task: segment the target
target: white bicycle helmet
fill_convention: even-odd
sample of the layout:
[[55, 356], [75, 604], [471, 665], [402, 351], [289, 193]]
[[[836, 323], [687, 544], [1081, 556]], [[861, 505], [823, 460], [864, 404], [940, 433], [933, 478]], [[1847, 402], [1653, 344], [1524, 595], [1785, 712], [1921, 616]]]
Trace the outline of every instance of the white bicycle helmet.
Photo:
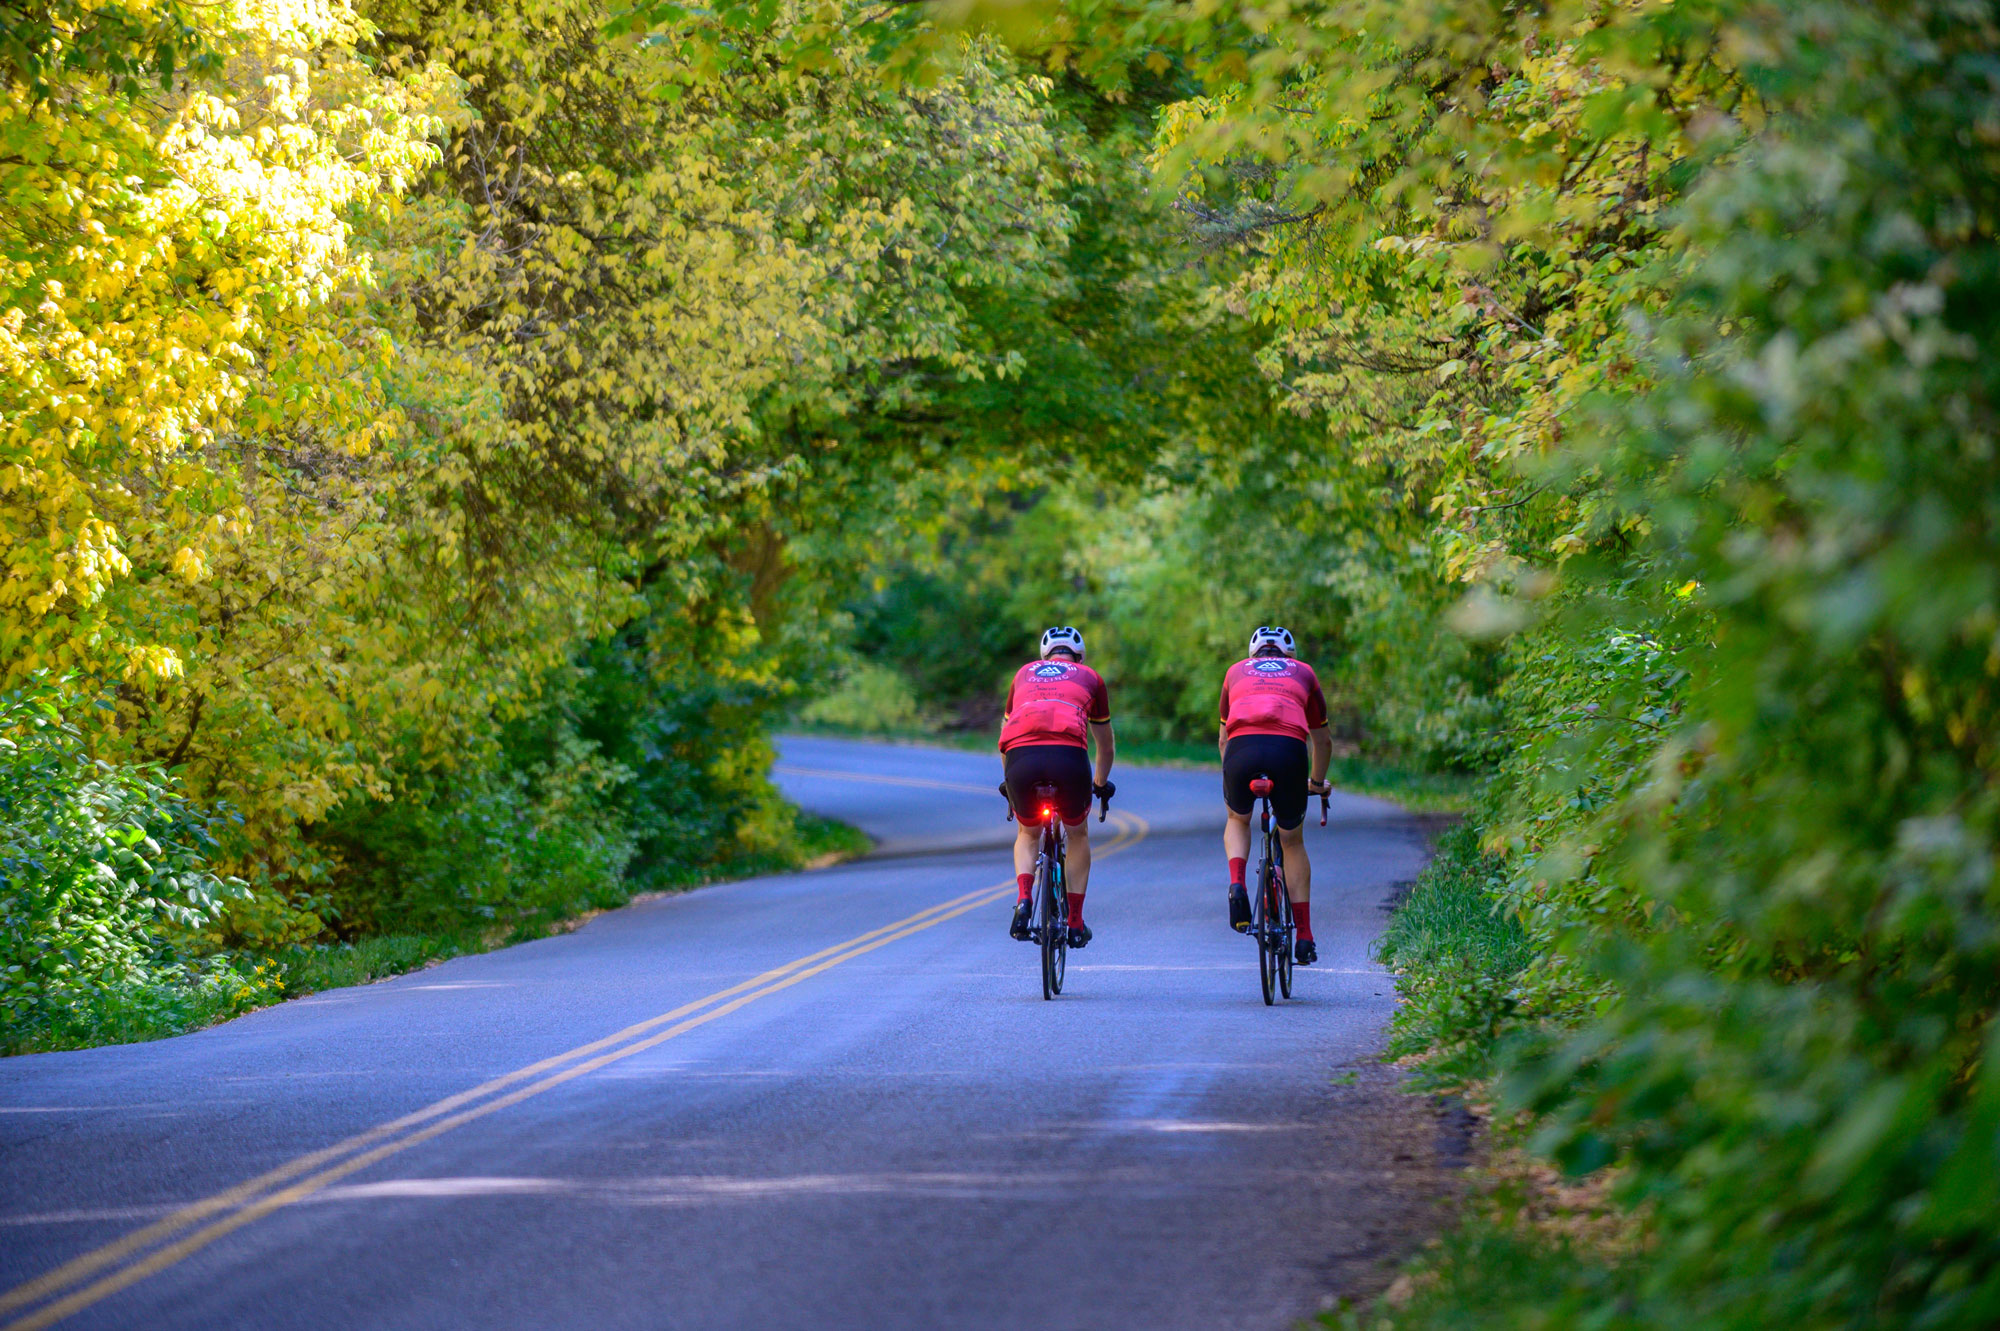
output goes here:
[[1250, 637], [1248, 655], [1254, 657], [1265, 647], [1274, 646], [1287, 658], [1296, 657], [1296, 644], [1293, 634], [1286, 628], [1279, 626], [1263, 626], [1254, 630]]
[[1040, 659], [1047, 660], [1053, 651], [1067, 648], [1080, 662], [1085, 656], [1084, 638], [1079, 630], [1070, 626], [1057, 626], [1046, 629], [1040, 639]]

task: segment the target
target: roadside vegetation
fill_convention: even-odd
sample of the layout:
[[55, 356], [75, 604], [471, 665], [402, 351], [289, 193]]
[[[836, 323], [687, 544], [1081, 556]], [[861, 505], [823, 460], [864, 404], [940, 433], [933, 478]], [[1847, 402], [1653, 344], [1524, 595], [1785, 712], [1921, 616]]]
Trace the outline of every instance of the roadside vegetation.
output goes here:
[[[602, 810], [596, 836], [585, 840], [533, 807], [500, 804], [456, 815], [466, 826], [444, 831], [404, 830], [407, 860], [398, 873], [324, 890], [313, 901], [371, 905], [370, 927], [343, 934], [327, 927], [286, 940], [248, 932], [240, 922], [262, 905], [248, 883], [212, 871], [233, 822], [184, 798], [157, 767], [115, 765], [87, 757], [79, 730], [62, 715], [60, 690], [42, 688], [0, 698], [0, 824], [8, 833], [0, 861], [9, 889], [0, 899], [0, 956], [8, 982], [0, 990], [0, 1053], [43, 1051], [172, 1036], [287, 998], [392, 976], [445, 959], [547, 935], [646, 893], [696, 886], [716, 878], [785, 871], [866, 852], [867, 836], [843, 824], [781, 809], [784, 821], [768, 847], [657, 864], [633, 873], [637, 842], [628, 826]], [[367, 894], [368, 883], [390, 885], [388, 901]]]
[[2000, 1322], [2000, 538], [1994, 311], [2000, 310], [2000, 18], [1989, 3], [1393, 3], [1194, 7], [1154, 0], [934, 7], [781, 3], [150, 4], [39, 9], [10, 24], [0, 125], [0, 522], [9, 550], [0, 603], [1, 1004], [15, 1049], [169, 1028], [130, 1014], [173, 1002], [204, 1011], [425, 958], [426, 939], [501, 939], [738, 865], [796, 863], [817, 845], [765, 779], [781, 724], [989, 743], [1001, 684], [1047, 622], [1079, 623], [1113, 686], [1125, 753], [1207, 762], [1217, 677], [1256, 623], [1286, 622], [1327, 681], [1351, 781], [1468, 808], [1383, 942], [1404, 993], [1395, 1050], [1490, 1112], [1494, 1164], [1458, 1232], [1349, 1324], [1376, 1328], [1988, 1327]]
[[[1994, 330], [2000, 86], [1991, 75], [2000, 19], [1988, 4], [1509, 5], [1447, 2], [1191, 14], [1167, 3], [1064, 9], [1064, 39], [1106, 67], [1171, 50], [1203, 85], [1163, 115], [1154, 158], [1195, 227], [1242, 262], [1217, 301], [1255, 312], [1269, 333], [1260, 362], [1272, 390], [1325, 426], [1330, 463], [1264, 466], [1226, 499], [1232, 515], [1284, 509], [1263, 480], [1324, 507], [1282, 523], [1323, 550], [1374, 564], [1408, 551], [1470, 649], [1391, 654], [1399, 633], [1361, 601], [1319, 596], [1340, 633], [1315, 643], [1328, 662], [1401, 662], [1372, 730], [1488, 770], [1470, 825], [1425, 877], [1387, 943], [1407, 997], [1397, 1045], [1491, 1106], [1499, 1142], [1542, 1162], [1475, 1204], [1463, 1230], [1384, 1304], [1347, 1315], [1366, 1327], [1984, 1327], [2000, 1319], [2000, 879], [2000, 683]], [[1235, 548], [1284, 557], [1288, 538], [1237, 526]], [[1325, 474], [1367, 482], [1377, 502], [1349, 500]]]
[[1138, 2], [974, 8], [1026, 50], [1137, 96], [1147, 70], [1183, 80], [1157, 114], [1147, 159], [1209, 281], [1206, 313], [1252, 320], [1261, 385], [1315, 436], [1273, 430], [1164, 450], [1145, 474], [1067, 478], [942, 522], [938, 543], [885, 558], [852, 612], [869, 668], [900, 671], [915, 716], [969, 715], [993, 677], [935, 671], [927, 624], [1086, 623], [1140, 737], [1205, 739], [1215, 673], [1252, 622], [1287, 621], [1337, 688], [1343, 735], [1363, 754], [1482, 777], [1467, 825], [1447, 840], [1384, 940], [1406, 1001], [1392, 1038], [1426, 1085], [1464, 1092], [1491, 1114], [1493, 1165], [1462, 1226], [1381, 1303], [1334, 1319], [1368, 1327], [1986, 1327], [2000, 1320], [2000, 881], [1996, 881], [2000, 588], [1994, 406], [2000, 18], [1989, 4], [1357, 4], [1208, 9]]
[[767, 781], [772, 721], [815, 685], [851, 553], [935, 447], [918, 422], [956, 415], [986, 423], [954, 456], [1052, 454], [1068, 425], [999, 422], [1025, 352], [1079, 298], [1064, 256], [1103, 194], [1140, 191], [1136, 170], [1096, 183], [1080, 113], [991, 38], [965, 41], [950, 77], [900, 91], [863, 76], [859, 36], [807, 70], [775, 58], [803, 11], [753, 39], [689, 17], [672, 43], [606, 35], [607, 7], [584, 0], [455, 5], [135, 2], [10, 9], [0, 60], [0, 467], [0, 690], [2, 694], [0, 1049], [157, 1034], [314, 986], [530, 933], [633, 894], [815, 857], [830, 836], [786, 807]]

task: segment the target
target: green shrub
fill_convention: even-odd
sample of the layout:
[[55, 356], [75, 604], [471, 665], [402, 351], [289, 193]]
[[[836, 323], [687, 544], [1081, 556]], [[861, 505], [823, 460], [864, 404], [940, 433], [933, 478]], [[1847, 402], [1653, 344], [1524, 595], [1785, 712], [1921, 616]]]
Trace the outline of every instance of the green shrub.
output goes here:
[[213, 921], [228, 901], [248, 895], [245, 886], [208, 868], [225, 815], [202, 811], [179, 793], [172, 777], [155, 765], [116, 767], [92, 758], [65, 710], [85, 704], [73, 685], [42, 679], [0, 698], [0, 934], [0, 1045], [13, 1050], [63, 1041], [98, 1017], [183, 1003], [214, 1003], [247, 982], [226, 959], [197, 960], [199, 929]]
[[590, 648], [575, 665], [550, 675], [532, 709], [492, 727], [448, 762], [408, 760], [391, 799], [346, 801], [313, 836], [340, 866], [320, 898], [301, 894], [296, 904], [318, 903], [340, 938], [501, 928], [504, 933], [535, 932], [570, 914], [622, 904], [635, 890], [705, 881], [726, 865], [787, 862], [795, 843], [794, 815], [767, 780], [773, 751], [763, 732], [779, 694], [776, 687], [714, 669], [665, 677], [650, 659], [644, 623]]
[[344, 861], [330, 894], [332, 919], [341, 935], [447, 932], [478, 924], [528, 928], [589, 908], [617, 904], [627, 895], [623, 877], [636, 846], [617, 800], [618, 788], [633, 781], [630, 770], [604, 759], [591, 744], [564, 728], [546, 759], [513, 767], [499, 747], [448, 768], [419, 773], [404, 782], [395, 798], [340, 810], [330, 822], [325, 843], [338, 847]]
[[1377, 947], [1378, 959], [1398, 973], [1398, 990], [1403, 1000], [1393, 1020], [1390, 1057], [1424, 1053], [1429, 1079], [1452, 1084], [1490, 1074], [1494, 1044], [1514, 1022], [1519, 1002], [1517, 977], [1533, 956], [1524, 930], [1503, 908], [1504, 859], [1481, 854], [1474, 826], [1462, 822], [1441, 836], [1434, 856], [1393, 914]]
[[[1035, 651], [1035, 634], [1010, 614], [1006, 598], [974, 578], [953, 579], [900, 566], [884, 571], [879, 589], [849, 605], [855, 650], [869, 662], [891, 665], [908, 684], [913, 701], [925, 709], [951, 709], [965, 703], [984, 701], [1004, 687], [1007, 674]], [[880, 689], [881, 677], [862, 677]], [[839, 724], [859, 725], [863, 722], [841, 720]]]
[[279, 961], [231, 951], [169, 961], [156, 966], [144, 976], [69, 991], [58, 1001], [41, 1006], [31, 1021], [11, 1027], [0, 1035], [0, 1053], [40, 1052], [152, 1040], [190, 1032], [292, 994]]
[[746, 665], [677, 658], [663, 661], [643, 622], [589, 650], [540, 715], [509, 727], [507, 742], [518, 764], [555, 752], [566, 724], [598, 754], [631, 774], [629, 780], [604, 787], [635, 845], [627, 876], [632, 891], [702, 880], [746, 857], [789, 855], [794, 831], [793, 813], [768, 780], [775, 753], [767, 735], [775, 712], [790, 696], [780, 672], [765, 660]]
[[[1648, 524], [1636, 557], [1595, 589], [1633, 625], [1669, 618], [1661, 665], [1689, 670], [1664, 710], [1646, 708], [1645, 669], [1602, 708], [1640, 742], [1551, 737], [1528, 808], [1549, 830], [1525, 835], [1513, 899], [1547, 953], [1530, 1006], [1569, 1017], [1562, 1030], [1523, 1031], [1502, 1085], [1507, 1102], [1541, 1116], [1540, 1146], [1575, 1173], [1618, 1161], [1626, 1201], [1646, 1204], [1657, 1239], [1622, 1311], [1632, 1326], [1991, 1328], [2000, 1313], [2000, 671], [2000, 556], [1994, 502], [2000, 491], [2000, 261], [2000, 95], [1991, 70], [2000, 21], [1991, 6], [1918, 3], [1895, 7], [1810, 5], [1726, 12], [1715, 40], [1739, 53], [1761, 109], [1758, 132], [1695, 190], [1679, 221], [1693, 254], [1672, 317], [1654, 329], [1654, 387], [1602, 405], [1582, 454]], [[1603, 641], [1579, 622], [1554, 667], [1567, 668]]]
[[937, 729], [934, 717], [919, 701], [915, 690], [898, 668], [866, 659], [855, 662], [840, 678], [832, 690], [800, 710], [798, 720], [809, 725], [820, 725], [867, 733], [923, 732]]

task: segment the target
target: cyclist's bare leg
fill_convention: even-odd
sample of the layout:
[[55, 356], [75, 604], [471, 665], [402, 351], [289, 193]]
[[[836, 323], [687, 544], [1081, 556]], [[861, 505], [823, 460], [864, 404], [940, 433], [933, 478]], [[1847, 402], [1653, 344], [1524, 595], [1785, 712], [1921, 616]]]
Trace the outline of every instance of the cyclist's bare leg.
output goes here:
[[1016, 876], [1034, 873], [1040, 827], [1026, 823], [1020, 823], [1017, 827], [1017, 833], [1013, 848], [1013, 861]]
[[1088, 818], [1082, 822], [1065, 825], [1067, 835], [1065, 855], [1067, 893], [1074, 903], [1085, 895], [1088, 883], [1091, 863], [1091, 852], [1088, 829]]
[[1297, 828], [1279, 830], [1287, 895], [1294, 904], [1310, 901], [1311, 865], [1305, 845], [1303, 821]]
[[1251, 839], [1249, 815], [1236, 813], [1225, 804], [1226, 817], [1223, 840], [1229, 877], [1228, 890], [1230, 927], [1240, 932], [1247, 931], [1252, 921], [1252, 913], [1248, 902], [1246, 881]]
[[1240, 815], [1228, 810], [1224, 833], [1225, 855], [1227, 859], [1249, 859], [1251, 841], [1250, 814]]

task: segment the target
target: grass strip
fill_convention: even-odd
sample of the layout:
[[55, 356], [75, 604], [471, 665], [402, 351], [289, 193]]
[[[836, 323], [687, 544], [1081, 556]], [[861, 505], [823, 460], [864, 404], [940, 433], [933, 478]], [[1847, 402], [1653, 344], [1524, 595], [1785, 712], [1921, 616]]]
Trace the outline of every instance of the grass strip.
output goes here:
[[1359, 1307], [1345, 1307], [1320, 1316], [1318, 1324], [1332, 1331], [1522, 1331], [1619, 1325], [1603, 1317], [1604, 1311], [1628, 1302], [1639, 1265], [1629, 1257], [1604, 1254], [1552, 1224], [1529, 1217], [1509, 1197], [1487, 1196], [1473, 1200], [1465, 1217], [1428, 1246], [1378, 1299]]
[[1477, 1082], [1488, 1074], [1492, 1045], [1517, 1006], [1516, 979], [1533, 957], [1529, 940], [1517, 921], [1497, 908], [1500, 862], [1481, 853], [1476, 828], [1461, 822], [1440, 836], [1434, 854], [1395, 911], [1376, 946], [1377, 958], [1394, 971], [1401, 1002], [1392, 1020], [1389, 1058], [1420, 1057], [1419, 1084], [1444, 1088]]
[[[1607, 1325], [1602, 1310], [1625, 1304], [1643, 1275], [1642, 1229], [1610, 1199], [1607, 1178], [1568, 1181], [1522, 1148], [1523, 1123], [1490, 1126], [1463, 1210], [1451, 1226], [1422, 1250], [1380, 1297], [1321, 1315], [1317, 1324], [1332, 1331], [1502, 1331]], [[1534, 954], [1518, 922], [1497, 908], [1502, 862], [1481, 852], [1476, 827], [1463, 822], [1441, 835], [1432, 858], [1397, 908], [1377, 945], [1377, 958], [1394, 970], [1401, 1003], [1392, 1021], [1387, 1057], [1418, 1060], [1411, 1090], [1473, 1091], [1491, 1074], [1493, 1045], [1517, 1009], [1517, 981]]]

